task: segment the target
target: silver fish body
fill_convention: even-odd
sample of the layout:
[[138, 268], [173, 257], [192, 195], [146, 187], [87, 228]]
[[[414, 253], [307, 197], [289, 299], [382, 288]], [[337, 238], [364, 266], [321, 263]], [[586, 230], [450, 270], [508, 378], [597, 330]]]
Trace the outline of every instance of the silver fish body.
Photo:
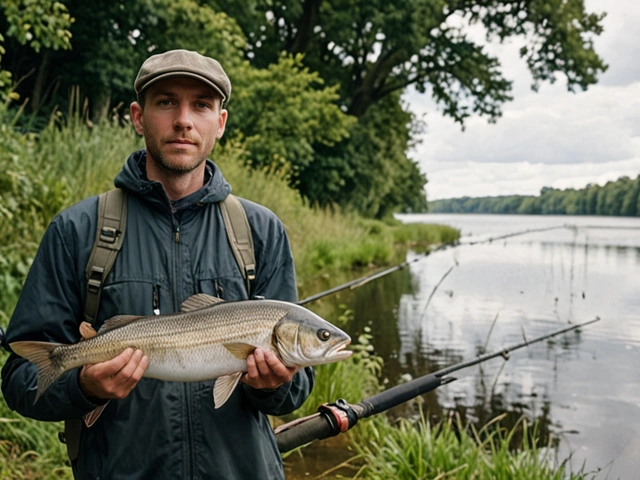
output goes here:
[[341, 330], [307, 309], [293, 303], [271, 300], [255, 300], [235, 302], [224, 302], [204, 294], [198, 294], [188, 299], [183, 305], [180, 313], [150, 317], [118, 316], [108, 319], [95, 337], [71, 345], [26, 341], [9, 344], [12, 349], [38, 366], [38, 384], [36, 399], [64, 372], [87, 364], [103, 362], [112, 359], [129, 347], [142, 350], [149, 358], [149, 364], [143, 376], [160, 380], [190, 382], [217, 378], [214, 393], [215, 407], [219, 408], [230, 396], [242, 373], [247, 370], [246, 357], [257, 348], [274, 352], [286, 366], [304, 366], [324, 364], [348, 358], [352, 352], [343, 349], [351, 342], [349, 336]]

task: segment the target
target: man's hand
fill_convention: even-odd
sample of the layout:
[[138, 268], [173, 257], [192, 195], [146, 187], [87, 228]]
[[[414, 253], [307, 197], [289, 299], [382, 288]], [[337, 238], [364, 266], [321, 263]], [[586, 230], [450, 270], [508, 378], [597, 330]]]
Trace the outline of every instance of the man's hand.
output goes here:
[[288, 367], [284, 365], [276, 355], [272, 352], [256, 348], [253, 354], [247, 356], [247, 365], [248, 371], [241, 378], [242, 382], [256, 389], [275, 389], [285, 383], [290, 382], [299, 367]]
[[126, 397], [137, 384], [142, 377], [149, 363], [148, 357], [143, 355], [143, 351], [128, 348], [121, 354], [109, 361], [93, 364], [84, 365], [80, 372], [79, 380], [80, 388], [85, 396], [103, 399], [121, 399]]

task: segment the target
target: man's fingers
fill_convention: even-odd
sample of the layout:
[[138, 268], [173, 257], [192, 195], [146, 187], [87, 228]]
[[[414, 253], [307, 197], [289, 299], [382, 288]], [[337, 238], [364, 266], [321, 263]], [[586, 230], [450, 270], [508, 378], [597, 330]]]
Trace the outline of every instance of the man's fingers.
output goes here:
[[128, 348], [117, 356], [108, 361], [95, 364], [90, 367], [96, 377], [106, 378], [114, 376], [124, 368], [128, 364], [135, 352], [132, 348]]
[[247, 372], [240, 380], [256, 389], [272, 388], [276, 388], [285, 383], [289, 382], [298, 369], [297, 367], [287, 367], [273, 352], [265, 351], [257, 348], [247, 359]]
[[132, 389], [142, 376], [148, 364], [148, 357], [144, 356], [142, 350], [136, 350], [130, 358], [129, 362], [124, 365], [113, 377], [114, 383], [119, 384], [126, 388], [130, 384]]
[[271, 372], [277, 377], [284, 379], [285, 382], [289, 381], [293, 376], [293, 374], [297, 371], [297, 367], [288, 367], [282, 363], [282, 361], [272, 352], [264, 352], [264, 358]]
[[271, 375], [272, 371], [270, 366], [267, 362], [265, 358], [265, 353], [261, 348], [257, 348], [254, 352], [255, 363], [260, 375], [264, 377]]
[[102, 398], [122, 398], [126, 397], [139, 381], [142, 377], [148, 365], [149, 359], [139, 350], [128, 349], [110, 361], [85, 366], [81, 372], [81, 387], [86, 395]]

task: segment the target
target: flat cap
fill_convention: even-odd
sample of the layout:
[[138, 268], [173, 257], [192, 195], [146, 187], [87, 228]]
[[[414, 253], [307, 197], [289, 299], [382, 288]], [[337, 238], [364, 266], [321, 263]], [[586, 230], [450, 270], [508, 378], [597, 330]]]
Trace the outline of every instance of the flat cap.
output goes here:
[[134, 83], [134, 91], [138, 94], [155, 82], [165, 78], [177, 76], [194, 78], [200, 80], [214, 88], [222, 97], [223, 104], [228, 101], [231, 93], [231, 84], [229, 79], [219, 62], [209, 57], [204, 56], [194, 51], [179, 49], [151, 56], [142, 65]]

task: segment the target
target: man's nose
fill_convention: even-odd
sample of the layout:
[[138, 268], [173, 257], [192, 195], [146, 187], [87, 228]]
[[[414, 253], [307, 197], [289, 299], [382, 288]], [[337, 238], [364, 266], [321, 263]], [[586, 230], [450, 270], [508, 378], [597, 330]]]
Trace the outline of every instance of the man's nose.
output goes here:
[[175, 112], [174, 124], [174, 128], [179, 129], [191, 129], [193, 126], [192, 112], [190, 110], [189, 105], [185, 104], [179, 104]]

